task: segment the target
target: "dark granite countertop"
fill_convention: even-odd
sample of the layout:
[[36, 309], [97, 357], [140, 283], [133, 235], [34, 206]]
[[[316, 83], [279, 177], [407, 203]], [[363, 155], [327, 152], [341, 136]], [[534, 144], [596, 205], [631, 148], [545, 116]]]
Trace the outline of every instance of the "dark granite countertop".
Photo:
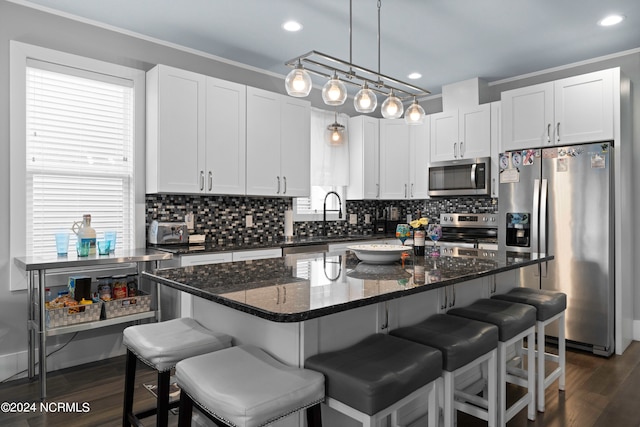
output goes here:
[[297, 322], [306, 320], [435, 289], [551, 260], [553, 256], [504, 253], [483, 250], [490, 257], [476, 257], [474, 250], [466, 250], [466, 256], [442, 256], [435, 258], [408, 256], [403, 265], [400, 261], [387, 265], [363, 264], [351, 251], [298, 254], [277, 258], [156, 270], [152, 272], [143, 272], [144, 276], [159, 283], [262, 318], [278, 322]]
[[348, 242], [369, 241], [381, 239], [388, 239], [395, 238], [395, 234], [371, 234], [367, 235], [360, 234], [356, 235], [314, 236], [296, 236], [289, 240], [282, 238], [274, 240], [251, 240], [247, 241], [239, 240], [227, 240], [215, 242], [208, 241], [202, 244], [182, 245], [159, 245], [147, 244], [148, 248], [165, 251], [177, 255], [191, 255], [205, 253], [223, 252], [275, 248], [288, 248]]

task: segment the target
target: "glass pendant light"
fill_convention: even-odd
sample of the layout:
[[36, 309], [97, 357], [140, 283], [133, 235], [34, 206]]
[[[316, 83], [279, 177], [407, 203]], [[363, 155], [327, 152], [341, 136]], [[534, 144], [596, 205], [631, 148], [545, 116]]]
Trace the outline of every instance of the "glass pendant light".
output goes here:
[[387, 99], [383, 103], [381, 107], [381, 111], [384, 118], [391, 119], [396, 119], [402, 116], [404, 108], [402, 103], [399, 98], [394, 95], [393, 90], [391, 90]]
[[324, 85], [322, 91], [322, 97], [326, 105], [336, 106], [343, 105], [346, 99], [347, 95], [347, 91], [346, 87], [343, 82], [339, 80], [336, 74]]
[[377, 96], [372, 90], [368, 88], [366, 81], [360, 91], [356, 95], [354, 99], [354, 106], [356, 111], [360, 113], [371, 113], [376, 109], [377, 105]]
[[335, 114], [335, 122], [326, 127], [325, 134], [325, 140], [330, 146], [334, 146], [341, 145], [347, 142], [347, 135], [345, 126], [338, 123], [337, 120], [337, 111]]
[[312, 87], [312, 82], [308, 72], [303, 67], [300, 61], [299, 61], [297, 66], [288, 74], [285, 81], [285, 85], [288, 95], [295, 97], [304, 97], [308, 96]]
[[406, 124], [414, 125], [421, 124], [425, 116], [425, 112], [423, 108], [419, 105], [415, 97], [412, 103], [406, 110], [404, 116]]

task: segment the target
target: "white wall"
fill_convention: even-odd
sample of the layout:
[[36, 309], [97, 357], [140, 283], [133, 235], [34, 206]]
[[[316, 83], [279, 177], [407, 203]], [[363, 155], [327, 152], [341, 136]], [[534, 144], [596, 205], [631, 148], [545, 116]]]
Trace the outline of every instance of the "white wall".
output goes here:
[[[0, 0], [0, 184], [0, 235], [7, 236], [10, 225], [9, 219], [9, 48], [10, 39], [145, 70], [159, 63], [175, 66], [280, 93], [284, 93], [282, 78], [246, 68], [241, 68], [204, 56], [78, 22]], [[20, 365], [17, 355], [24, 354], [27, 346], [26, 319], [26, 296], [24, 292], [10, 292], [8, 288], [9, 262], [9, 245], [6, 239], [0, 239], [0, 380], [16, 371]], [[535, 76], [491, 86], [492, 100], [500, 100], [500, 91], [605, 68], [620, 66], [636, 87], [640, 87], [640, 53], [553, 71], [544, 75]], [[56, 358], [80, 362], [86, 361], [86, 354], [74, 358], [72, 354], [81, 354], [81, 349], [94, 347], [98, 342], [103, 342], [102, 355], [109, 356], [121, 350], [118, 341], [121, 329], [110, 327], [108, 331], [90, 331], [81, 333], [70, 346], [57, 354]], [[640, 164], [640, 125], [633, 128], [634, 154], [634, 164]], [[640, 96], [635, 89], [633, 93], [634, 123], [640, 123]], [[435, 97], [424, 105], [429, 113], [441, 111], [441, 98]], [[636, 323], [640, 324], [640, 290], [634, 295]], [[322, 107], [319, 91], [315, 89], [310, 99], [315, 106]], [[640, 188], [640, 175], [627, 171], [636, 188]], [[634, 233], [634, 241], [640, 241], [640, 227], [631, 227], [630, 232]], [[636, 197], [633, 203], [635, 211], [640, 211], [640, 197]], [[635, 266], [635, 276], [640, 275], [640, 263]], [[71, 336], [62, 336], [56, 341], [63, 343]], [[108, 338], [96, 338], [104, 332], [108, 332]]]

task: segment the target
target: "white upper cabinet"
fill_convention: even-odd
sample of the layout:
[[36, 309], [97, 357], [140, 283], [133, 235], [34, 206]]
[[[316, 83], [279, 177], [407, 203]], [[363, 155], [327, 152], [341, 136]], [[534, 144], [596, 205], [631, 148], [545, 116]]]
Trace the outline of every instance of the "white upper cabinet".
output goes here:
[[409, 139], [409, 126], [402, 120], [380, 119], [379, 123], [380, 139], [380, 198], [393, 200], [408, 199], [410, 187], [409, 178], [409, 165], [411, 157]]
[[497, 101], [490, 104], [491, 110], [491, 183], [490, 181], [491, 189], [491, 197], [497, 198], [499, 194], [499, 175], [500, 171], [499, 166], [499, 155], [502, 151], [501, 130], [501, 101]]
[[247, 195], [304, 197], [310, 194], [310, 105], [308, 101], [293, 98], [247, 86], [247, 124], [246, 183]]
[[222, 194], [245, 194], [245, 189], [246, 101], [245, 86], [159, 64], [147, 73], [147, 168], [146, 193], [170, 193], [193, 194], [209, 193]]
[[375, 118], [367, 116], [357, 116], [349, 119], [349, 148], [350, 170], [349, 184], [347, 187], [347, 200], [354, 200], [377, 199], [380, 197], [379, 162], [380, 156], [379, 152], [380, 148], [379, 143], [379, 120]]
[[553, 83], [545, 83], [513, 90], [502, 92], [501, 101], [503, 134], [502, 139], [502, 147], [503, 151], [528, 148], [550, 144], [552, 139], [553, 107]]
[[610, 140], [614, 139], [614, 112], [613, 108], [614, 100], [613, 69], [587, 74], [556, 81], [554, 85], [555, 95], [555, 144], [559, 145], [595, 141]]
[[431, 152], [430, 161], [435, 162], [464, 159], [468, 158], [485, 157], [490, 155], [490, 116], [490, 104], [483, 104], [476, 107], [442, 112], [430, 116], [431, 126]]
[[206, 174], [206, 185], [205, 192], [219, 194], [244, 195], [246, 190], [245, 160], [246, 156], [246, 86], [213, 78], [207, 76], [206, 143], [206, 166], [203, 170]]
[[428, 198], [428, 173], [430, 138], [430, 121], [426, 116], [421, 125], [409, 125], [409, 150], [410, 156], [408, 160], [409, 164], [409, 199], [424, 199]]
[[162, 65], [158, 65], [147, 73], [147, 102], [146, 187], [146, 193], [199, 193], [204, 186], [205, 139], [206, 76]]
[[310, 102], [301, 99], [285, 96], [281, 105], [282, 117], [282, 133], [280, 154], [282, 182], [282, 195], [294, 197], [306, 197], [310, 195]]
[[613, 109], [614, 91], [613, 78], [615, 70], [610, 69], [532, 86], [502, 92], [502, 150], [507, 151], [526, 148], [610, 140], [614, 138], [613, 123], [614, 114]]

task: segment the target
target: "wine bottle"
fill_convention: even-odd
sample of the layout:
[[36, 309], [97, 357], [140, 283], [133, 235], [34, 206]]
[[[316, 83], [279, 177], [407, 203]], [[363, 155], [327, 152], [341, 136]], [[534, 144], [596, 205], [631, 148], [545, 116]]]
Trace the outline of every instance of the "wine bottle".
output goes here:
[[413, 238], [414, 242], [414, 255], [419, 256], [425, 256], [425, 229], [421, 226], [413, 230], [414, 234]]

